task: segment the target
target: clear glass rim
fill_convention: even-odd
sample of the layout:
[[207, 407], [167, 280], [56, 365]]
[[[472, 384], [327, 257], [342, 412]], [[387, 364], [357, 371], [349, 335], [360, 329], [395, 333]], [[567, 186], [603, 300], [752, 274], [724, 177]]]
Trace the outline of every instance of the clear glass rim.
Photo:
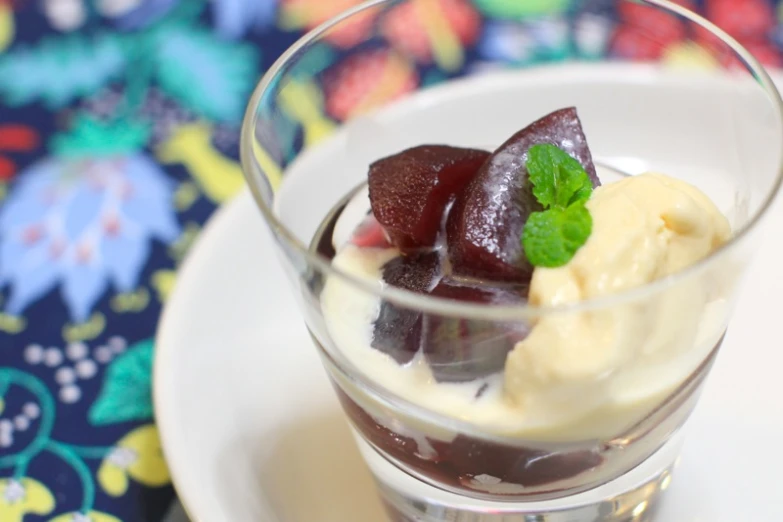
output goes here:
[[[257, 110], [265, 94], [274, 86], [279, 75], [302, 49], [342, 22], [365, 10], [398, 2], [401, 0], [368, 0], [328, 20], [304, 35], [283, 53], [265, 73], [252, 93], [242, 124], [240, 143], [240, 156], [243, 172], [254, 200], [278, 241], [283, 241], [312, 267], [327, 277], [338, 277], [364, 292], [403, 307], [435, 314], [492, 321], [511, 321], [551, 314], [583, 312], [606, 308], [641, 299], [645, 296], [661, 292], [698, 273], [731, 251], [753, 231], [768, 212], [783, 183], [783, 159], [778, 166], [774, 182], [764, 197], [758, 210], [751, 216], [746, 225], [734, 234], [729, 241], [704, 258], [678, 272], [637, 287], [613, 294], [585, 300], [573, 304], [550, 307], [523, 305], [475, 304], [420, 294], [390, 286], [382, 287], [333, 266], [329, 259], [313, 251], [305, 244], [275, 216], [273, 208], [265, 202], [261, 187], [262, 175], [255, 171], [260, 168], [255, 160], [252, 146], [257, 120]], [[669, 11], [702, 27], [718, 38], [736, 54], [767, 94], [776, 113], [776, 119], [783, 130], [783, 99], [766, 70], [743, 46], [721, 29], [696, 13], [668, 0], [624, 0], [637, 1]]]

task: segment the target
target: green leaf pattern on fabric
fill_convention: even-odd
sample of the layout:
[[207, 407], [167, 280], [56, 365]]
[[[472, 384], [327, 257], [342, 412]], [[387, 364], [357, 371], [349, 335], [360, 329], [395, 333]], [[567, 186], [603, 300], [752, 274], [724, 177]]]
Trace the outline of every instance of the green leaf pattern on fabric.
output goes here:
[[148, 339], [132, 346], [123, 354], [113, 361], [107, 370], [104, 386], [95, 402], [90, 409], [88, 418], [92, 425], [103, 425], [136, 420], [145, 420], [152, 417], [153, 411], [151, 389], [151, 375], [154, 345], [153, 339]]
[[160, 33], [156, 42], [155, 67], [155, 77], [159, 85], [170, 95], [204, 117], [221, 121], [237, 121], [241, 119], [249, 93], [257, 76], [257, 51], [249, 45], [217, 41], [210, 32], [190, 27], [179, 26]]
[[14, 106], [34, 101], [40, 101], [50, 109], [60, 108], [77, 98], [94, 92], [123, 73], [127, 65], [126, 57], [120, 37], [105, 33], [90, 37], [83, 35], [73, 35], [63, 38], [47, 38], [37, 45], [23, 48], [12, 54], [0, 55], [0, 91], [5, 103]]
[[556, 15], [564, 12], [573, 3], [572, 0], [529, 0], [521, 1], [499, 0], [474, 0], [474, 2], [481, 11], [486, 15], [502, 19], [522, 20], [528, 17], [532, 17], [544, 15]]
[[56, 154], [67, 157], [100, 156], [113, 156], [141, 149], [147, 143], [150, 133], [150, 124], [129, 120], [121, 120], [113, 122], [102, 122], [86, 115], [80, 115], [76, 120], [70, 132], [64, 134], [56, 135], [52, 140], [51, 146]]

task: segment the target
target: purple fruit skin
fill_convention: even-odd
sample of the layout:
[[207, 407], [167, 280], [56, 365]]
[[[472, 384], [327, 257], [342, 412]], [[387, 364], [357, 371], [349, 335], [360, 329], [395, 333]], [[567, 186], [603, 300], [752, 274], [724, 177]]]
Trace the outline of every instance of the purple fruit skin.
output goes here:
[[433, 246], [441, 226], [445, 208], [473, 177], [490, 153], [486, 151], [440, 145], [421, 145], [379, 160], [371, 164], [368, 177], [369, 195], [373, 213], [384, 228], [393, 245], [404, 251], [409, 251]]
[[[406, 254], [384, 265], [383, 278], [387, 284], [418, 293], [471, 302], [516, 304], [524, 301], [533, 270], [524, 255], [520, 241], [525, 222], [531, 213], [542, 209], [533, 195], [525, 164], [530, 146], [546, 143], [558, 146], [580, 162], [596, 187], [600, 184], [575, 108], [566, 108], [547, 115], [515, 134], [491, 155], [484, 151], [435, 145], [417, 147], [372, 163], [369, 177], [370, 199], [374, 214], [396, 246]], [[400, 364], [408, 363], [419, 350], [428, 358], [437, 381], [468, 380], [502, 370], [507, 352], [527, 334], [527, 328], [485, 324], [424, 314], [384, 302], [374, 326], [373, 347], [390, 355]], [[447, 233], [448, 252], [454, 275], [485, 279], [490, 285], [478, 285], [443, 276], [438, 252], [424, 253], [419, 249], [434, 246], [447, 205], [456, 196], [448, 218]]]
[[[498, 372], [503, 369], [507, 355], [513, 348], [517, 342], [526, 336], [527, 331], [522, 332], [522, 324], [495, 323], [424, 314], [421, 331], [422, 340], [421, 345], [436, 380], [443, 382], [453, 382], [468, 381]], [[513, 287], [504, 288], [467, 286], [444, 277], [430, 293], [435, 296], [467, 302], [511, 305], [523, 303], [527, 288]]]
[[[470, 380], [500, 371], [505, 363], [506, 355], [527, 332], [520, 329], [519, 325], [494, 325], [483, 322], [428, 314], [399, 307], [384, 300], [374, 327], [372, 347], [389, 355], [399, 364], [409, 363], [417, 352], [422, 352], [429, 362], [436, 380], [450, 382]], [[485, 287], [467, 286], [457, 281], [441, 277], [439, 255], [435, 252], [394, 258], [383, 267], [383, 278], [387, 284], [414, 292], [469, 302], [504, 304], [518, 304], [523, 302], [528, 289], [523, 287]]]
[[[384, 300], [374, 326], [372, 347], [389, 355], [400, 364], [408, 363], [415, 355], [421, 345], [422, 327], [422, 312], [399, 307]], [[435, 252], [426, 254], [400, 257], [393, 259], [383, 266], [383, 280], [389, 285], [422, 294], [428, 293], [437, 283], [440, 278], [440, 264], [439, 255]]]
[[576, 110], [572, 107], [556, 111], [540, 119], [513, 135], [491, 155], [455, 202], [450, 214], [447, 228], [450, 259], [456, 273], [490, 280], [526, 283], [531, 280], [533, 268], [524, 255], [521, 242], [524, 225], [531, 212], [543, 210], [533, 194], [525, 164], [529, 148], [537, 144], [550, 144], [558, 146], [580, 162], [595, 186], [600, 184]]

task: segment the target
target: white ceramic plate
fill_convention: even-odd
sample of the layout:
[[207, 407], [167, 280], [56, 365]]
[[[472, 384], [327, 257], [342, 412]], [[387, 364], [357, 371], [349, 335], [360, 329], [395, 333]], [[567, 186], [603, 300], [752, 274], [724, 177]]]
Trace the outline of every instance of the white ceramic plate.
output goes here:
[[[209, 223], [179, 274], [177, 288], [168, 303], [159, 330], [154, 380], [156, 413], [165, 451], [177, 490], [195, 522], [380, 522], [384, 518], [368, 471], [364, 468], [337, 402], [306, 331], [260, 215], [247, 192], [219, 211]], [[779, 230], [783, 225], [783, 206], [777, 205], [769, 222], [767, 238], [755, 262], [725, 342], [702, 399], [689, 424], [683, 458], [658, 519], [667, 522], [783, 521], [783, 376], [780, 299], [783, 294], [783, 251]]]
[[[277, 261], [267, 229], [247, 193], [215, 214], [179, 275], [177, 289], [166, 307], [158, 338], [154, 385], [156, 413], [166, 454], [177, 489], [191, 517], [198, 522], [316, 522], [373, 522], [383, 520], [369, 473], [365, 470]], [[689, 424], [683, 458], [659, 519], [668, 522], [783, 521], [783, 405], [783, 351], [780, 298], [783, 294], [783, 251], [775, 225], [783, 227], [783, 207], [776, 205], [767, 240], [752, 271], [737, 312], [702, 399]]]

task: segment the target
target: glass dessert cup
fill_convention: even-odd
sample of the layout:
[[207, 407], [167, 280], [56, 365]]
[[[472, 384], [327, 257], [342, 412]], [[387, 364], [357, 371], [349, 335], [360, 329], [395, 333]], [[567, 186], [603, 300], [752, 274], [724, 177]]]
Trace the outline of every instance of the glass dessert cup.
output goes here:
[[[732, 39], [698, 16], [664, 0], [620, 2], [633, 9], [641, 5], [677, 20], [694, 36], [688, 44], [715, 59], [707, 70], [634, 63], [572, 63], [449, 79], [413, 93], [417, 69], [433, 68], [392, 45], [383, 22], [405, 8], [426, 9], [440, 4], [426, 0], [368, 2], [326, 23], [301, 39], [270, 68], [254, 93], [243, 125], [242, 162], [250, 188], [275, 238], [281, 261], [292, 283], [306, 323], [393, 521], [612, 521], [649, 519], [659, 494], [668, 486], [686, 422], [719, 350], [742, 279], [759, 239], [760, 223], [781, 183], [782, 112], [780, 98], [764, 69]], [[684, 270], [630, 290], [561, 307], [539, 307], [523, 302], [484, 302], [415, 293], [381, 283], [378, 269], [335, 256], [334, 240], [343, 218], [361, 197], [369, 165], [380, 158], [420, 144], [435, 143], [493, 149], [514, 132], [553, 109], [577, 106], [603, 184], [647, 171], [661, 171], [701, 188], [728, 218], [734, 235], [726, 244]], [[545, 324], [559, 332], [577, 323], [618, 338], [610, 354], [598, 351], [591, 357], [615, 359], [611, 372], [597, 373], [570, 366], [570, 358], [553, 356], [553, 369], [532, 368], [516, 382], [529, 402], [509, 404], [506, 354], [531, 331]], [[378, 84], [358, 88], [346, 79], [345, 63], [374, 60], [382, 71]], [[425, 340], [417, 359], [395, 329], [410, 319], [417, 322]], [[387, 336], [360, 336], [380, 317], [367, 315], [369, 310], [393, 315]], [[324, 64], [324, 43], [339, 35], [341, 51], [334, 64]], [[313, 116], [311, 108], [320, 104], [318, 85], [327, 93], [326, 115]], [[444, 69], [451, 63], [441, 55], [430, 58]], [[523, 20], [518, 30], [534, 30], [534, 20]], [[579, 38], [578, 20], [564, 29]]]

